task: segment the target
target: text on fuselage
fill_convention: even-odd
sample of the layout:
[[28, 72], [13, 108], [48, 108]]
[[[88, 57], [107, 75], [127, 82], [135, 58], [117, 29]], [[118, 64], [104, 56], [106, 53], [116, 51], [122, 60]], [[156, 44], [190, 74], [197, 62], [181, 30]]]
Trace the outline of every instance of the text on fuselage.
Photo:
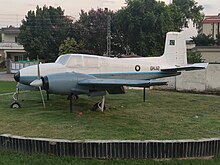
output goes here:
[[150, 66], [150, 71], [159, 71], [160, 70], [160, 66]]

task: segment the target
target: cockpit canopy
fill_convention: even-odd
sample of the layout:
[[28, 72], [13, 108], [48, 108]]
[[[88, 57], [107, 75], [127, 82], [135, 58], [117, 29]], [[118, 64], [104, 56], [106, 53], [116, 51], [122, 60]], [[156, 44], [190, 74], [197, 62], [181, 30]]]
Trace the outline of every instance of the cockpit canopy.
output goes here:
[[66, 55], [62, 55], [59, 57], [58, 58], [55, 63], [58, 63], [70, 68], [74, 68], [87, 67], [95, 67], [95, 68], [100, 66], [100, 59], [103, 58], [103, 59], [106, 57], [101, 57], [92, 55], [76, 54], [64, 54]]

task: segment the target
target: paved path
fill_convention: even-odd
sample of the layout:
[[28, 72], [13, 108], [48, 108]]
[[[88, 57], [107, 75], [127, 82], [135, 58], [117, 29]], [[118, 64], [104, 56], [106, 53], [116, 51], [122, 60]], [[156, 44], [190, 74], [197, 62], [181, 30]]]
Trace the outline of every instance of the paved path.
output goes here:
[[0, 81], [15, 81], [13, 77], [14, 77], [14, 74], [6, 74], [6, 72], [0, 72]]

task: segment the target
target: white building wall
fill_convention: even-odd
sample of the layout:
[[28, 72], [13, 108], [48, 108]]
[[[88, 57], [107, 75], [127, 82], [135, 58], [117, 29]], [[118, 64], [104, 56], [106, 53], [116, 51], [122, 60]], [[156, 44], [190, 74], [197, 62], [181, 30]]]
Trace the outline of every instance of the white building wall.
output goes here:
[[176, 78], [176, 90], [181, 91], [185, 90], [190, 91], [197, 91], [201, 92], [206, 90], [206, 70], [200, 70], [198, 71], [194, 71], [182, 72], [182, 74]]
[[212, 33], [212, 24], [203, 24], [203, 28], [202, 33], [203, 33], [207, 35], [213, 34]]
[[[206, 34], [207, 35], [211, 35], [215, 38], [213, 39], [216, 39], [216, 35], [218, 34], [218, 29], [219, 31], [218, 27], [218, 23], [204, 23], [202, 27], [202, 33]], [[214, 35], [213, 33], [214, 31]]]
[[211, 91], [220, 91], [220, 64], [210, 64], [206, 72], [206, 90]]
[[209, 51], [211, 52], [205, 51], [203, 52], [201, 51], [202, 58], [204, 61], [205, 62], [220, 63], [220, 51], [214, 51], [216, 52], [212, 51], [214, 52]]
[[168, 81], [168, 86], [154, 87], [154, 89], [171, 89], [181, 91], [187, 91], [206, 92], [220, 92], [220, 64], [209, 64], [207, 68], [208, 69], [202, 70], [192, 71], [182, 72], [182, 74], [178, 76], [174, 77], [167, 78], [161, 79], [160, 80]]

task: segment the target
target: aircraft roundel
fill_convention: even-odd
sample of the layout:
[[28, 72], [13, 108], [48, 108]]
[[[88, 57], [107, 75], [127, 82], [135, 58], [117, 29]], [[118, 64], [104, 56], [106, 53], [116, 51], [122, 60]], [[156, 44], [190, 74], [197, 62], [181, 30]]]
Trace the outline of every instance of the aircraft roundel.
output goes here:
[[135, 69], [137, 72], [140, 71], [141, 68], [138, 64], [137, 66], [136, 64]]

